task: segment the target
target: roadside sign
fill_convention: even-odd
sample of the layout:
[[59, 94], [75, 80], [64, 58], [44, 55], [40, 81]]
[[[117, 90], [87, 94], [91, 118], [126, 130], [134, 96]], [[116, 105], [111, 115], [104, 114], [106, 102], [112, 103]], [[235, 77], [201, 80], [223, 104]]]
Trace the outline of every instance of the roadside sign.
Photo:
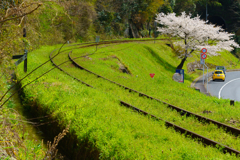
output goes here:
[[[28, 52], [26, 48], [26, 42], [25, 45], [24, 54], [22, 55], [15, 55], [11, 58], [14, 59], [19, 59], [16, 63], [15, 61], [15, 65], [18, 66], [23, 60], [24, 62], [24, 71], [26, 74], [27, 70], [27, 56]], [[23, 28], [23, 37], [27, 37], [26, 28]], [[24, 16], [25, 22], [22, 23], [26, 23], [26, 16], [25, 18]], [[23, 25], [26, 26], [26, 24]]]
[[98, 43], [100, 39], [100, 36], [96, 36], [96, 42]]
[[204, 52], [202, 55], [201, 53], [201, 58], [204, 59], [208, 58], [207, 57], [207, 56]]
[[205, 59], [202, 58], [202, 55], [205, 53], [200, 53], [200, 64], [205, 64]]
[[200, 64], [205, 64], [205, 59], [202, 59], [201, 57]]
[[176, 73], [180, 74], [179, 75], [179, 79], [178, 82], [183, 83], [184, 83], [184, 70], [182, 69], [176, 69]]
[[27, 58], [27, 54], [25, 54], [16, 62], [15, 63], [16, 67], [18, 65]]
[[153, 78], [155, 74], [154, 73], [150, 73], [151, 78]]
[[208, 52], [207, 51], [207, 49], [206, 48], [202, 48], [201, 52], [204, 53]]
[[97, 50], [97, 46], [99, 41], [100, 41], [100, 36], [96, 36], [96, 44], [97, 42], [96, 46], [96, 50]]
[[24, 55], [14, 55], [13, 54], [12, 59], [18, 59], [22, 57]]

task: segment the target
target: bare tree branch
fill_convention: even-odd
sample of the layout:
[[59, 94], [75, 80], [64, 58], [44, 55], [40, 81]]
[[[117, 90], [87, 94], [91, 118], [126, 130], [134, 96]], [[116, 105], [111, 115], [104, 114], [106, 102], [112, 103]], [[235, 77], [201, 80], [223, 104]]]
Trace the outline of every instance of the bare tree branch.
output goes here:
[[39, 3], [37, 7], [31, 11], [23, 14], [19, 16], [5, 19], [6, 20], [1, 20], [0, 23], [3, 23], [7, 21], [15, 19], [26, 16], [27, 15], [32, 13], [39, 8], [42, 4], [43, 3]]

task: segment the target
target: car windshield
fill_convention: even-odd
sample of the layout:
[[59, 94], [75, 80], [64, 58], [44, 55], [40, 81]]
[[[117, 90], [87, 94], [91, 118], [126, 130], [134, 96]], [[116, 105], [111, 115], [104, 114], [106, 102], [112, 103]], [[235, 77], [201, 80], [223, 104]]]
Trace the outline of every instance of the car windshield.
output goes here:
[[222, 74], [222, 71], [215, 71], [215, 74]]
[[217, 69], [225, 69], [224, 66], [218, 66]]

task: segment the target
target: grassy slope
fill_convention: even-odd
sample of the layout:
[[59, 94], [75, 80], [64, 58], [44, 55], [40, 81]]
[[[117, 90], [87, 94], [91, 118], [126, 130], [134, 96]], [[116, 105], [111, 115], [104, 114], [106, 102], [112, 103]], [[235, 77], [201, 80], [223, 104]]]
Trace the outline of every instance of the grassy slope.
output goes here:
[[[220, 100], [215, 97], [208, 97], [203, 94], [197, 92], [189, 86], [193, 82], [191, 81], [197, 77], [197, 73], [192, 74], [185, 74], [185, 83], [182, 84], [172, 81], [172, 77], [176, 67], [181, 61], [175, 58], [170, 48], [163, 44], [155, 44], [151, 43], [147, 44], [129, 44], [119, 45], [114, 48], [109, 46], [98, 51], [100, 53], [90, 56], [93, 60], [85, 59], [79, 59], [75, 61], [92, 71], [137, 90], [148, 94], [159, 99], [202, 115], [204, 110], [208, 110], [213, 111], [214, 114], [204, 115], [225, 123], [225, 119], [229, 119], [234, 118], [235, 120], [239, 120], [238, 114], [240, 110], [237, 108], [229, 105], [229, 100]], [[239, 68], [240, 65], [237, 59], [229, 53], [224, 52], [221, 56], [213, 57], [206, 62], [216, 65], [225, 65], [228, 69], [233, 68]], [[114, 58], [110, 58], [113, 55], [117, 56], [120, 61], [125, 64], [132, 74], [131, 76], [120, 72]], [[82, 54], [93, 52], [94, 48], [86, 49], [87, 50], [82, 49], [78, 51], [73, 51], [73, 57], [76, 57]], [[191, 62], [195, 61], [197, 57], [193, 56], [192, 58], [189, 58], [187, 62]], [[149, 73], [155, 73], [154, 79], [150, 79]], [[235, 66], [230, 67], [230, 64], [226, 61], [231, 61]], [[186, 73], [186, 63], [184, 67]], [[224, 113], [224, 117], [220, 116]], [[212, 59], [216, 57], [216, 60]], [[222, 63], [221, 59], [224, 59]]]
[[[205, 136], [221, 143], [229, 146], [238, 150], [240, 149], [238, 145], [239, 141], [235, 137], [228, 134], [224, 134], [224, 139], [222, 133], [224, 132], [216, 128], [218, 127], [211, 125], [206, 125], [198, 124], [194, 118], [186, 118], [182, 117], [176, 113], [171, 112], [171, 110], [166, 108], [165, 106], [150, 100], [143, 100], [139, 99], [137, 95], [129, 94], [128, 91], [119, 91], [119, 87], [114, 87], [105, 81], [100, 79], [96, 79], [96, 76], [91, 75], [82, 71], [78, 71], [73, 68], [68, 68], [67, 65], [64, 69], [86, 82], [102, 90], [113, 94], [121, 99], [141, 108], [142, 109], [174, 123], [195, 132]], [[127, 86], [131, 85], [132, 80], [133, 81], [137, 79], [133, 76], [129, 76], [120, 73], [116, 58], [122, 59], [121, 53], [116, 52], [125, 48], [128, 53], [132, 51], [124, 45], [122, 47], [118, 45], [119, 46], [112, 46], [107, 49], [106, 53], [102, 50], [92, 56], [77, 60], [81, 64], [85, 64], [88, 68], [93, 67], [90, 70], [98, 72], [102, 75], [106, 76], [110, 79], [114, 79], [118, 82], [122, 83], [126, 82]], [[141, 80], [135, 81], [132, 85], [133, 89], [137, 87], [137, 85], [145, 84], [146, 88], [154, 88], [154, 85], [159, 85], [158, 82], [151, 80], [150, 76], [146, 73], [142, 72], [139, 76], [143, 74], [147, 75], [147, 82], [141, 82]], [[125, 62], [132, 59], [141, 59], [141, 48], [144, 52], [146, 47], [152, 52], [147, 45], [137, 44], [136, 48], [140, 50], [137, 54], [138, 57], [134, 57], [133, 54], [125, 59], [122, 60]], [[191, 96], [192, 93], [196, 93], [196, 91], [192, 89], [187, 89], [186, 90], [187, 86], [182, 87], [178, 86], [177, 89], [183, 89], [186, 93], [180, 97], [182, 101], [179, 101], [184, 103], [185, 97]], [[169, 90], [174, 89], [173, 86], [175, 82], [171, 84], [172, 80], [168, 80], [171, 76], [167, 76], [166, 80], [167, 82], [162, 86]], [[211, 118], [217, 119], [221, 119], [225, 122], [225, 117], [229, 116], [229, 112], [223, 115], [213, 114]], [[195, 109], [190, 111], [197, 112], [205, 116], [199, 108], [202, 104], [200, 103]], [[150, 57], [141, 65], [144, 69], [148, 67], [144, 64], [152, 65], [150, 60], [148, 64]], [[163, 93], [160, 89], [156, 97], [159, 99], [168, 92]], [[116, 51], [114, 53], [114, 59], [112, 53], [109, 53], [109, 48]], [[212, 112], [220, 112], [223, 108], [217, 108]], [[63, 57], [59, 56], [56, 61], [60, 62]], [[79, 52], [78, 54], [77, 51], [73, 51], [75, 56], [79, 56]], [[236, 115], [234, 118], [238, 118], [234, 111], [230, 113]], [[134, 45], [131, 44], [131, 48], [135, 51]], [[177, 97], [167, 95], [172, 99]], [[165, 62], [164, 67], [168, 69], [171, 67], [167, 67]], [[169, 61], [174, 60], [172, 57], [172, 59], [168, 56]], [[164, 63], [164, 59], [161, 59], [161, 63]], [[136, 90], [140, 90], [144, 87], [140, 87]], [[173, 74], [170, 70], [169, 74], [169, 75]], [[229, 54], [227, 58], [232, 57]], [[163, 101], [167, 101], [168, 99], [163, 99]], [[195, 100], [199, 97], [195, 96]], [[129, 55], [124, 54], [125, 57]], [[179, 106], [177, 102], [175, 105]], [[229, 124], [227, 121], [224, 123]], [[104, 71], [107, 73], [104, 75]], [[191, 79], [191, 76], [187, 78]], [[166, 73], [167, 71], [163, 72]]]
[[[140, 158], [138, 159], [148, 158], [152, 159], [161, 158], [184, 159], [184, 156], [188, 156], [193, 159], [200, 159], [214, 157], [227, 158], [212, 148], [206, 150], [199, 145], [195, 146], [193, 142], [181, 137], [170, 130], [166, 130], [161, 123], [144, 118], [131, 111], [120, 106], [113, 96], [86, 87], [74, 81], [67, 76], [60, 74], [60, 71], [54, 70], [51, 75], [45, 76], [32, 85], [26, 88], [25, 91], [29, 99], [36, 101], [50, 112], [56, 112], [74, 109], [75, 104], [78, 107], [77, 115], [72, 111], [67, 112], [65, 116], [57, 115], [60, 119], [64, 119], [66, 123], [71, 119], [75, 119], [71, 129], [76, 131], [80, 141], [90, 141], [101, 153], [102, 158], [112, 157], [125, 158]], [[182, 97], [187, 96], [206, 98], [205, 96], [189, 88], [192, 77], [188, 74], [186, 84], [180, 84], [172, 81], [171, 78], [174, 68], [178, 63], [167, 46], [158, 44], [129, 44], [118, 45], [117, 48], [111, 47], [99, 50], [93, 57], [92, 61], [87, 60], [78, 62], [84, 64], [91, 70], [98, 72], [107, 77], [109, 74], [109, 78], [120, 82], [143, 92], [158, 96], [161, 95], [161, 99], [174, 103], [182, 105], [186, 100]], [[40, 64], [47, 59], [49, 53], [54, 47], [46, 47], [30, 54], [29, 58], [30, 64], [30, 70]], [[118, 72], [117, 59], [107, 57], [113, 55], [117, 56], [128, 68], [132, 74], [131, 76]], [[22, 83], [24, 84], [31, 79], [52, 66], [49, 64], [30, 77]], [[215, 98], [208, 98], [208, 102], [215, 103], [226, 104], [225, 100], [218, 100]], [[169, 149], [174, 146], [175, 149], [169, 154], [164, 154], [158, 152], [163, 149], [164, 153]], [[80, 53], [90, 53], [93, 49], [81, 49]], [[156, 73], [154, 79], [149, 78], [150, 71]], [[17, 71], [22, 74], [21, 70], [22, 66], [20, 66]], [[205, 155], [196, 150], [202, 150]], [[188, 101], [189, 105], [195, 101]], [[143, 131], [143, 124], [147, 124]], [[99, 58], [107, 58], [107, 60], [103, 60]], [[82, 125], [77, 127], [78, 122]], [[165, 140], [161, 139], [166, 136]], [[124, 152], [127, 148], [128, 152]], [[79, 117], [77, 120], [75, 116]], [[155, 51], [160, 50], [161, 52]]]

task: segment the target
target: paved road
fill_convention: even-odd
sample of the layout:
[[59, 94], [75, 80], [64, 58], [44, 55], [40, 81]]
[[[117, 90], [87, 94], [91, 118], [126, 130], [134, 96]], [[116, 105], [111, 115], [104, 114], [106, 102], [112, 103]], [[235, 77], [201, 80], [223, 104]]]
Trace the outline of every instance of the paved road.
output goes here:
[[[231, 72], [226, 72], [226, 78], [225, 82], [221, 81], [222, 80], [216, 81], [218, 80], [214, 81], [210, 80], [208, 84], [208, 89], [211, 95], [219, 98], [235, 100], [236, 101], [240, 101], [240, 71], [235, 71]], [[210, 74], [212, 74], [211, 72]]]

